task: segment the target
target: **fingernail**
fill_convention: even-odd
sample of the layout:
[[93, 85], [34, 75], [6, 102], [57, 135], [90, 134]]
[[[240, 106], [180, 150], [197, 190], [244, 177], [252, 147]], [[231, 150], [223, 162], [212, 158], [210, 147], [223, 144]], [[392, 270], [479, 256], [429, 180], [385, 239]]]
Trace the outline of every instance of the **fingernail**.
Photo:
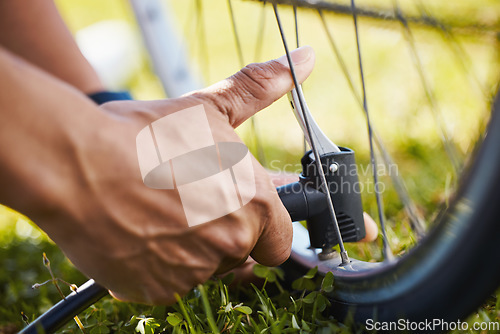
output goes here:
[[[292, 58], [293, 65], [299, 65], [308, 61], [311, 57], [314, 51], [313, 51], [312, 47], [308, 46], [303, 46], [290, 52], [291, 60]], [[288, 67], [289, 66], [287, 57], [284, 55], [277, 59], [278, 62]]]

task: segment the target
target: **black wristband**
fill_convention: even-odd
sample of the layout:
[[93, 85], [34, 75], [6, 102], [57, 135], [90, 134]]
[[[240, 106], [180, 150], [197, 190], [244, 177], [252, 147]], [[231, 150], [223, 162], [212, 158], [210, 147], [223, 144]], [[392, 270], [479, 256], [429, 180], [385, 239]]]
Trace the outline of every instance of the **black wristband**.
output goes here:
[[99, 105], [107, 102], [121, 100], [133, 100], [133, 99], [130, 93], [126, 91], [115, 92], [109, 91], [103, 91], [95, 93], [89, 94], [87, 96]]

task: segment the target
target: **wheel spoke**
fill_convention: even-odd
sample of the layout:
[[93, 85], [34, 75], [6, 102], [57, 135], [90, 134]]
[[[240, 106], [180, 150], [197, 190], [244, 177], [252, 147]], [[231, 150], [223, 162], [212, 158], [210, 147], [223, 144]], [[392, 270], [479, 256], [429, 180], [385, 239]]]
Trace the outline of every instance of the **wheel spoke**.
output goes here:
[[[295, 36], [296, 48], [299, 48], [300, 46], [299, 30], [298, 25], [298, 15], [297, 10], [298, 10], [297, 6], [293, 5], [294, 20]], [[307, 140], [304, 134], [303, 139], [303, 151], [306, 152], [307, 152], [308, 149], [307, 144]]]
[[262, 48], [264, 39], [264, 35], [266, 24], [266, 8], [265, 3], [262, 3], [261, 11], [260, 15], [259, 24], [259, 29], [256, 40], [254, 57], [254, 61], [258, 62], [261, 60], [262, 52]]
[[[398, 195], [399, 199], [403, 205], [409, 220], [410, 227], [417, 237], [417, 242], [425, 235], [426, 225], [425, 221], [422, 215], [411, 198], [403, 178], [397, 173], [390, 173], [390, 177], [393, 184], [394, 188]], [[388, 169], [395, 164], [391, 156], [385, 147], [379, 135], [372, 126], [372, 131], [375, 142], [384, 162]]]
[[203, 13], [204, 13], [203, 8], [203, 0], [196, 0], [196, 23], [197, 27], [196, 28], [197, 32], [200, 37], [199, 41], [200, 55], [201, 68], [203, 69], [206, 82], [210, 82], [209, 58], [205, 19]]
[[443, 120], [443, 116], [440, 110], [438, 103], [432, 90], [429, 85], [429, 81], [423, 69], [422, 62], [417, 50], [416, 49], [414, 35], [401, 11], [397, 0], [394, 0], [394, 8], [395, 14], [398, 18], [403, 28], [403, 34], [408, 43], [411, 57], [417, 71], [432, 113], [438, 128], [442, 143], [455, 171], [456, 175], [458, 175], [462, 168], [458, 154], [458, 150], [454, 143], [451, 139], [447, 129]]
[[[267, 166], [264, 150], [261, 143], [260, 139], [257, 122], [254, 115], [250, 119], [250, 123], [251, 127], [252, 137], [254, 141], [254, 147], [257, 154], [257, 159], [263, 166]], [[227, 0], [230, 17], [232, 28], [238, 56], [239, 64], [240, 68], [242, 68], [246, 65], [244, 58], [241, 43], [238, 32], [232, 4], [232, 0]]]
[[[469, 81], [474, 83], [479, 90], [482, 95], [484, 99], [489, 100], [493, 98], [488, 91], [486, 87], [479, 79], [475, 72], [470, 70], [472, 68], [471, 64], [472, 64], [471, 60], [462, 46], [460, 42], [456, 37], [453, 31], [448, 27], [444, 25], [440, 24], [436, 30], [440, 33], [444, 41], [451, 51], [457, 60], [459, 64]], [[417, 5], [421, 15], [424, 15], [428, 17], [432, 17], [426, 7], [421, 1], [417, 1]], [[484, 112], [490, 112], [484, 105]], [[498, 38], [492, 36], [494, 41]]]
[[[415, 204], [409, 194], [403, 178], [398, 174], [390, 173], [390, 177], [398, 196], [404, 207], [409, 219], [410, 226], [419, 239], [424, 236], [425, 228], [425, 221], [421, 214], [417, 209]], [[363, 102], [359, 93], [356, 89], [351, 75], [341, 54], [333, 38], [333, 37], [324, 17], [322, 10], [318, 10], [319, 15], [330, 45], [351, 91], [362, 112], [364, 113]], [[382, 157], [383, 162], [388, 169], [395, 164], [391, 156], [385, 146], [380, 136], [372, 123], [371, 125], [374, 141]]]
[[342, 264], [348, 264], [350, 261], [346, 250], [343, 243], [342, 237], [336, 216], [331, 196], [321, 162], [321, 159], [316, 145], [315, 138], [312, 134], [312, 131], [308, 116], [306, 112], [305, 103], [296, 75], [291, 57], [286, 40], [278, 12], [277, 5], [273, 2], [273, 8], [278, 26], [290, 69], [291, 74], [297, 93], [307, 134], [310, 139], [311, 148], [315, 158], [316, 167], [319, 174], [322, 187], [327, 199], [327, 203], [330, 215], [339, 246]]
[[376, 159], [374, 150], [373, 139], [373, 133], [368, 108], [366, 91], [360, 44], [356, 8], [354, 0], [351, 0], [351, 4], [353, 16], [353, 20], [355, 32], [358, 57], [359, 70], [362, 88], [363, 109], [364, 109], [367, 122], [370, 151], [370, 156], [374, 183], [374, 187], [378, 211], [379, 220], [383, 236], [383, 248], [384, 258], [389, 261], [393, 260], [393, 255], [389, 245], [386, 231], [382, 198], [379, 188]]
[[293, 7], [294, 19], [295, 33], [296, 47], [299, 48], [300, 46], [299, 32], [298, 25], [298, 20], [297, 7], [295, 4]]
[[229, 11], [233, 34], [234, 40], [236, 45], [236, 49], [240, 68], [241, 66], [242, 68], [245, 64], [241, 43], [238, 32], [232, 4], [232, 0], [227, 0], [228, 7]]

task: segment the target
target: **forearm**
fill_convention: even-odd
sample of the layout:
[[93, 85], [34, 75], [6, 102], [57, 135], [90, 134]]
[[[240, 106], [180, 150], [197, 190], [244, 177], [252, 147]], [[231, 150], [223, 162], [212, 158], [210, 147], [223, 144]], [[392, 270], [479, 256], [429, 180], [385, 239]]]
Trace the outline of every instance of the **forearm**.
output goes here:
[[0, 202], [31, 216], [42, 215], [44, 211], [49, 211], [56, 205], [70, 202], [61, 200], [74, 195], [78, 169], [76, 156], [80, 143], [84, 143], [87, 136], [92, 136], [91, 131], [97, 131], [96, 125], [101, 123], [102, 114], [97, 107], [84, 96], [72, 87], [43, 72], [8, 52], [0, 48], [0, 110], [1, 116], [0, 129]]
[[91, 93], [103, 90], [103, 86], [94, 70], [80, 52], [71, 34], [65, 25], [54, 4], [51, 0], [5, 0], [0, 2], [0, 45], [28, 61], [80, 90], [85, 93]]
[[[8, 53], [0, 49], [0, 201], [19, 210], [34, 219], [61, 248], [72, 262], [84, 273], [112, 291], [114, 295], [126, 300], [158, 304], [173, 303], [175, 293], [182, 295], [214, 274], [223, 272], [243, 262], [250, 254], [257, 262], [272, 266], [283, 262], [289, 255], [292, 236], [292, 227], [290, 219], [264, 169], [255, 160], [241, 172], [255, 180], [254, 199], [229, 214], [192, 227], [188, 225], [179, 190], [149, 188], [142, 181], [136, 147], [138, 134], [150, 124], [187, 108], [202, 105], [215, 141], [241, 143], [233, 128], [290, 90], [293, 84], [284, 57], [274, 61], [249, 66], [230, 78], [209, 88], [180, 98], [156, 101], [125, 101], [106, 104], [99, 108], [78, 91]], [[312, 72], [314, 56], [311, 48], [303, 48], [291, 54], [300, 83]], [[199, 129], [185, 118], [174, 128], [177, 147], [192, 147], [191, 142]], [[228, 205], [235, 200], [221, 190], [215, 191], [222, 194], [215, 205]]]

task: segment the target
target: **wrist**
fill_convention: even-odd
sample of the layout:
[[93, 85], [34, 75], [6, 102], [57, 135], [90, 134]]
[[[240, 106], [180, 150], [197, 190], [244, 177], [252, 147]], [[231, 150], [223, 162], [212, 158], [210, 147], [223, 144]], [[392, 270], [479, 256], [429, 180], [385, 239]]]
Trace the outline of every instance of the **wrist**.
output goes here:
[[77, 147], [94, 136], [99, 127], [106, 123], [107, 116], [74, 89], [10, 53], [0, 48], [0, 83], [3, 88], [0, 97], [0, 109], [4, 117], [0, 125], [0, 201], [38, 221], [38, 217], [54, 214], [61, 199], [68, 198], [75, 187], [74, 177], [78, 174], [78, 152]]
[[111, 91], [102, 90], [89, 94], [86, 95], [97, 104], [99, 105], [108, 102], [112, 101], [127, 100], [133, 100], [133, 99], [131, 95], [128, 91]]

